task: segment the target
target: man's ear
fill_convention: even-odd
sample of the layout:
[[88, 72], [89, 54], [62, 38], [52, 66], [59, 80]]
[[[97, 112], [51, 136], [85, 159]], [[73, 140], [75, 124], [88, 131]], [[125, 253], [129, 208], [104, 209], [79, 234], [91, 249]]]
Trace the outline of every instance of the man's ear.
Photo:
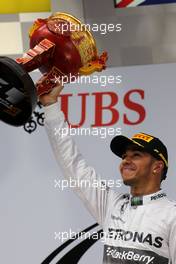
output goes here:
[[161, 160], [157, 160], [154, 162], [153, 171], [154, 174], [157, 173], [163, 172], [162, 171], [164, 168], [164, 162]]

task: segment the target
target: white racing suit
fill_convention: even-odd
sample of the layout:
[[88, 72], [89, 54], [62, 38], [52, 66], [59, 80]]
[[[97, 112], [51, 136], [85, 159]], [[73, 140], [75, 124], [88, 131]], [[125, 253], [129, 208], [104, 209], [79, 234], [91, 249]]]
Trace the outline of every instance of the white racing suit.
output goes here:
[[[176, 264], [176, 206], [174, 202], [169, 201], [166, 195], [162, 191], [149, 195], [144, 196], [140, 198], [141, 205], [135, 206], [131, 204], [131, 198], [129, 194], [119, 194], [107, 187], [103, 188], [86, 187], [83, 185], [75, 190], [97, 222], [102, 226], [105, 238], [104, 253], [103, 263], [110, 264], [110, 263], [131, 264]], [[60, 132], [65, 128], [69, 129], [63, 113], [60, 110], [58, 103], [45, 107], [45, 126], [56, 158], [65, 176], [69, 180], [70, 178], [78, 181], [87, 180], [92, 183], [101, 179], [94, 169], [87, 164], [74, 142], [70, 136], [62, 136]]]

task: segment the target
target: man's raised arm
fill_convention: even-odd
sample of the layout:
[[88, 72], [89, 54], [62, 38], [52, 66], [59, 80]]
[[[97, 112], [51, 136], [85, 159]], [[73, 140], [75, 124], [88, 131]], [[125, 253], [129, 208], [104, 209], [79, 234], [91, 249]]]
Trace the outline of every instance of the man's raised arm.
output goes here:
[[60, 109], [59, 102], [58, 104], [57, 99], [63, 87], [58, 85], [54, 90], [47, 94], [40, 96], [40, 101], [44, 107], [45, 117], [45, 127], [53, 150], [57, 161], [59, 164], [65, 177], [69, 181], [70, 179], [76, 181], [77, 183], [75, 190], [91, 213], [95, 218], [97, 222], [103, 226], [104, 219], [107, 212], [107, 207], [109, 211], [111, 208], [111, 206], [108, 202], [110, 197], [111, 203], [115, 192], [111, 190], [102, 183], [100, 178], [92, 167], [88, 166], [86, 162], [81, 154], [78, 149], [73, 139], [68, 134], [63, 136], [60, 132], [64, 129], [69, 129], [68, 125], [66, 121], [63, 113]]

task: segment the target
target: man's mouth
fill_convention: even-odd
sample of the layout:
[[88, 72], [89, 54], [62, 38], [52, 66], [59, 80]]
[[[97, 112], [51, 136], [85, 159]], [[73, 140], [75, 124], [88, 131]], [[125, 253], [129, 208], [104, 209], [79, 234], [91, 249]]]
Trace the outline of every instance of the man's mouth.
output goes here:
[[122, 172], [133, 172], [137, 169], [136, 168], [129, 166], [125, 166], [122, 168]]
[[122, 170], [126, 170], [135, 171], [136, 169], [136, 168], [129, 166], [124, 166], [122, 169]]

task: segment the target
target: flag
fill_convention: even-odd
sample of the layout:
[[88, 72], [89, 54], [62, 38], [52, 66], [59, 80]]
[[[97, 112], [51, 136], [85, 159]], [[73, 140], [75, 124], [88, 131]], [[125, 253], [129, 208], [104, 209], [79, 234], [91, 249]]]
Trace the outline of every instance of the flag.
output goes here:
[[0, 6], [0, 14], [20, 13], [29, 12], [50, 12], [51, 10], [50, 4], [51, 0], [6, 0], [3, 5], [2, 3]]
[[115, 6], [116, 8], [133, 7], [139, 6], [152, 5], [158, 5], [165, 4], [176, 3], [176, 0], [115, 0]]

